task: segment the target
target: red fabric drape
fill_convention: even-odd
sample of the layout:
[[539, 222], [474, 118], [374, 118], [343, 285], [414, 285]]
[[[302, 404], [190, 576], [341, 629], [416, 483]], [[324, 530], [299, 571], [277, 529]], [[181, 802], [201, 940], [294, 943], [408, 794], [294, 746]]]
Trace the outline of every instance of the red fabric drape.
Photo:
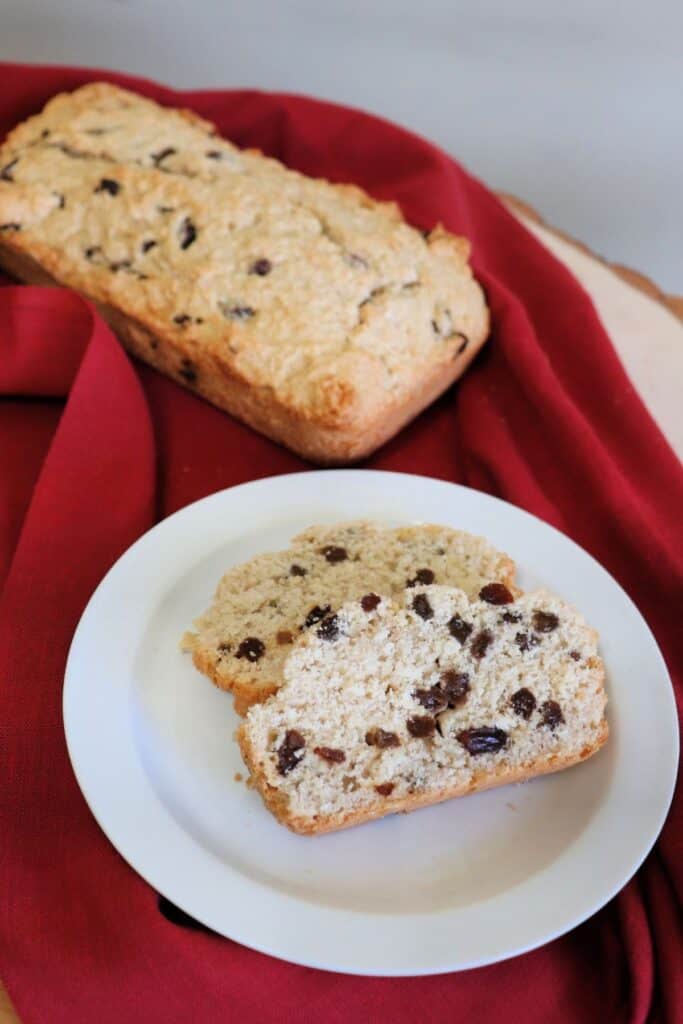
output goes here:
[[[77, 620], [97, 582], [126, 547], [159, 518], [214, 490], [259, 477], [308, 467], [304, 462], [127, 357], [106, 326], [86, 303], [66, 291], [11, 286], [0, 289], [0, 732], [3, 780], [0, 790], [0, 972], [25, 1023], [284, 1021], [504, 1020], [509, 1023], [681, 1021], [683, 992], [680, 968], [683, 871], [681, 800], [677, 797], [659, 841], [635, 879], [605, 908], [573, 932], [539, 950], [498, 965], [443, 977], [394, 980], [339, 976], [282, 963], [205, 932], [180, 929], [158, 913], [156, 895], [118, 856], [90, 816], [69, 767], [61, 725], [61, 689], [66, 653]], [[54, 93], [104, 76], [165, 102], [193, 107], [239, 145], [256, 145], [306, 173], [358, 182], [379, 197], [397, 199], [412, 222], [429, 227], [437, 221], [472, 238], [475, 267], [486, 288], [493, 313], [493, 338], [464, 379], [366, 464], [450, 479], [502, 496], [561, 528], [596, 556], [634, 597], [655, 632], [681, 695], [683, 661], [678, 640], [683, 574], [680, 534], [683, 488], [680, 465], [634, 392], [586, 295], [568, 273], [463, 169], [427, 142], [363, 113], [303, 98], [250, 92], [177, 92], [123, 76], [81, 70], [4, 65], [0, 95], [0, 133], [39, 108]]]

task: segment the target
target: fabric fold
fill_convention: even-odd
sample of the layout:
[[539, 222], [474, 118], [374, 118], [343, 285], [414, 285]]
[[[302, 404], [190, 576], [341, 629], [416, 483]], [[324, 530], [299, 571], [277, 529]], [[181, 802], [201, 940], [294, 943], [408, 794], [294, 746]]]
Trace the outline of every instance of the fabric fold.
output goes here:
[[[85, 300], [59, 289], [0, 287], [0, 425], [9, 424], [1, 462], [0, 526], [7, 534], [1, 566], [10, 564], [0, 602], [0, 952], [0, 973], [25, 1024], [99, 1024], [317, 1020], [336, 1022], [492, 1019], [527, 1024], [618, 1021], [675, 1023], [683, 1014], [680, 974], [683, 822], [678, 795], [660, 839], [635, 880], [589, 921], [541, 949], [490, 967], [435, 978], [379, 979], [338, 976], [277, 961], [205, 931], [179, 928], [159, 912], [155, 893], [123, 862], [91, 817], [69, 766], [61, 722], [62, 678], [69, 641], [88, 598], [117, 557], [158, 518], [225, 486], [307, 467], [304, 462], [127, 356], [106, 325]], [[680, 527], [683, 487], [681, 467], [630, 383], [586, 295], [568, 272], [480, 184], [437, 148], [386, 121], [310, 99], [248, 91], [179, 93], [130, 76], [76, 69], [4, 65], [0, 133], [39, 108], [54, 93], [102, 77], [215, 120], [220, 131], [240, 145], [257, 146], [308, 173], [363, 185], [380, 198], [397, 200], [412, 223], [431, 228], [437, 221], [468, 236], [493, 311], [493, 338], [461, 381], [365, 464], [437, 477], [492, 492], [560, 527], [597, 557], [629, 591], [652, 627], [668, 662], [680, 704], [683, 672], [679, 624], [683, 579]], [[65, 401], [45, 417], [46, 399]]]

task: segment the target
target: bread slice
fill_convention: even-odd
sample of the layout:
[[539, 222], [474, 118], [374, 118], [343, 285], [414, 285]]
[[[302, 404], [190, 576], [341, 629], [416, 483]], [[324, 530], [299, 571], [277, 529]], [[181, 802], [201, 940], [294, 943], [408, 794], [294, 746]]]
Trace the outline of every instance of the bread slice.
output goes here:
[[188, 111], [168, 109], [124, 89], [100, 81], [52, 98], [42, 112], [13, 129], [0, 149], [0, 265], [28, 283], [58, 283], [75, 289], [93, 301], [133, 354], [302, 456], [323, 463], [344, 463], [367, 455], [409, 421], [463, 373], [488, 335], [489, 318], [484, 295], [469, 266], [469, 242], [437, 227], [426, 235], [405, 222], [396, 203], [377, 202], [358, 188], [306, 177], [254, 151], [243, 151], [218, 136], [213, 125]]
[[431, 585], [406, 591], [403, 607], [372, 594], [348, 604], [310, 631], [293, 649], [284, 666], [284, 684], [273, 698], [250, 709], [237, 737], [253, 781], [268, 808], [284, 825], [301, 834], [321, 833], [564, 768], [590, 757], [607, 739], [603, 664], [597, 652], [597, 635], [574, 609], [543, 590], [516, 597], [502, 586], [484, 587], [481, 599], [471, 599], [461, 590]]
[[275, 692], [282, 681], [283, 664], [293, 642], [330, 612], [368, 592], [391, 595], [417, 583], [442, 583], [459, 587], [474, 596], [486, 582], [498, 581], [514, 587], [514, 562], [481, 538], [442, 526], [424, 525], [389, 529], [370, 522], [349, 522], [330, 526], [314, 526], [297, 536], [287, 550], [261, 555], [230, 570], [219, 583], [213, 604], [183, 639], [184, 650], [191, 651], [195, 665], [221, 688], [234, 692], [236, 710], [243, 715], [248, 707]]

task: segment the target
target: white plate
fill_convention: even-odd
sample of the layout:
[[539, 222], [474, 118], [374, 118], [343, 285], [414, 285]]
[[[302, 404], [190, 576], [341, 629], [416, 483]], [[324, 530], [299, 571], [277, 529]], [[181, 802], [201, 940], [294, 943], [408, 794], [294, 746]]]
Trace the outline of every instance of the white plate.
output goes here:
[[[406, 975], [437, 973], [494, 962], [537, 946], [577, 925], [611, 898], [640, 866], [662, 826], [672, 796], [678, 753], [677, 721], [670, 680], [654, 638], [633, 603], [604, 569], [570, 540], [532, 516], [495, 498], [448, 483], [404, 474], [351, 470], [312, 472], [261, 480], [212, 495], [171, 516], [139, 540], [116, 564], [95, 592], [76, 631], [68, 659], [64, 697], [64, 718], [68, 748], [77, 779], [97, 821], [119, 852], [152, 886], [205, 925], [245, 945], [296, 963], [357, 974]], [[569, 771], [318, 838], [297, 837], [278, 825], [235, 773], [244, 769], [231, 735], [237, 723], [230, 696], [213, 687], [178, 649], [179, 636], [210, 601], [217, 580], [228, 567], [257, 553], [285, 546], [291, 536], [310, 524], [366, 517], [391, 524], [431, 520], [483, 534], [517, 561], [522, 586], [546, 585], [580, 607], [601, 634], [601, 648], [608, 670], [610, 741], [596, 757]]]

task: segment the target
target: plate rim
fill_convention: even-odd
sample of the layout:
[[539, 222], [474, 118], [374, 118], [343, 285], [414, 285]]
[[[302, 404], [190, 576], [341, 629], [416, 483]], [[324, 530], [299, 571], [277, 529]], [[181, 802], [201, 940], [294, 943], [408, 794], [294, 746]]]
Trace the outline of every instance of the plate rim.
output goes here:
[[[573, 929], [608, 903], [634, 875], [654, 846], [668, 814], [675, 789], [679, 754], [678, 720], [674, 694], [666, 662], [646, 621], [631, 598], [611, 575], [594, 557], [561, 531], [532, 514], [505, 500], [450, 481], [407, 472], [360, 469], [325, 469], [282, 474], [249, 481], [211, 493], [179, 509], [146, 531], [112, 565], [91, 596], [80, 618], [70, 646], [66, 664], [62, 706], [64, 729], [68, 754], [78, 785], [95, 820], [119, 854], [151, 887], [209, 928], [245, 946], [290, 962], [338, 973], [388, 977], [434, 975], [472, 968], [504, 960], [541, 946]], [[416, 481], [433, 487], [476, 495], [476, 499], [504, 507], [507, 512], [531, 521], [534, 528], [539, 527], [557, 542], [570, 545], [615, 587], [639, 621], [668, 684], [660, 696], [667, 699], [671, 734], [668, 787], [662, 789], [660, 814], [622, 874], [588, 909], [582, 907], [564, 919], [558, 927], [546, 928], [543, 934], [494, 955], [482, 955], [459, 961], [412, 967], [384, 965], [381, 969], [356, 963], [331, 963], [323, 957], [293, 955], [266, 941], [259, 942], [235, 933], [187, 900], [185, 895], [169, 889], [161, 872], [149, 870], [142, 856], [131, 854], [128, 843], [120, 837], [102, 809], [100, 800], [93, 792], [82, 761], [71, 698], [76, 686], [79, 649], [102, 595], [140, 550], [151, 545], [185, 520], [191, 521], [199, 508], [228, 501], [238, 493], [273, 487], [286, 487], [294, 480], [309, 478], [309, 484], [320, 478], [340, 474], [363, 482], [389, 480], [406, 487]], [[387, 921], [422, 918], [433, 922], [436, 917], [463, 916], [463, 908], [446, 907], [442, 910], [403, 915], [341, 910], [330, 906], [313, 906], [319, 914]], [[298, 897], [277, 893], [258, 882], [249, 879], [249, 884], [268, 892], [276, 901], [300, 908], [305, 901]], [[170, 816], [159, 795], [153, 790], [158, 805], [173, 823], [173, 828], [185, 834], [178, 822]], [[213, 856], [195, 841], [204, 856]], [[237, 875], [234, 869], [223, 863], [223, 868]], [[538, 878], [547, 872], [545, 868], [531, 878]], [[366, 513], [361, 518], [373, 518]]]

